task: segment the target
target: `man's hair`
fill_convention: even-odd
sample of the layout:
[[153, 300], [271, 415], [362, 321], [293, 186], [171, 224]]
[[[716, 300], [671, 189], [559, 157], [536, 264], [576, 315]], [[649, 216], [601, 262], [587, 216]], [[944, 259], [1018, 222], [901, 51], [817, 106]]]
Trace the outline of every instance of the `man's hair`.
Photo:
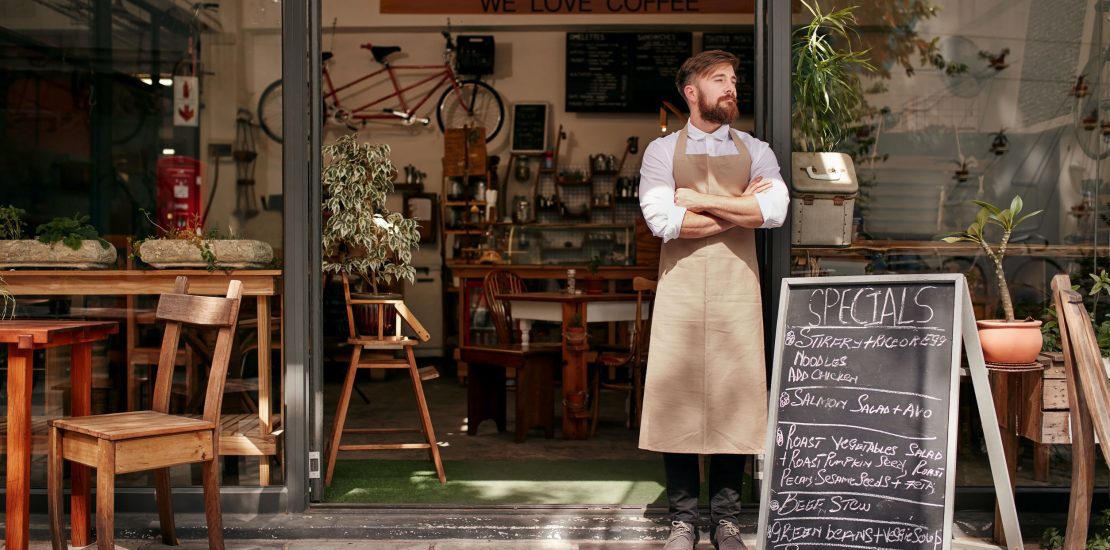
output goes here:
[[734, 54], [720, 50], [707, 50], [699, 53], [687, 59], [682, 65], [676, 75], [675, 83], [680, 96], [685, 97], [684, 87], [692, 82], [695, 76], [706, 76], [712, 68], [722, 64], [729, 64], [735, 71], [740, 61]]

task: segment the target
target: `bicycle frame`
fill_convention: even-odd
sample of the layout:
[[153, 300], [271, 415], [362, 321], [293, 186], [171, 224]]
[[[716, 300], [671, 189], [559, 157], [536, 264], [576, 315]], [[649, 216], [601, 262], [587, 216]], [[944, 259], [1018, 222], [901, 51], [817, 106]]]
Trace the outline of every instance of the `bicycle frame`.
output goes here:
[[[435, 65], [386, 65], [381, 69], [377, 70], [341, 86], [335, 87], [327, 67], [323, 67], [323, 75], [328, 92], [324, 96], [326, 102], [331, 102], [331, 106], [337, 109], [344, 109], [340, 102], [339, 93], [383, 73], [387, 73], [394, 92], [353, 109], [348, 110], [353, 120], [379, 120], [383, 119], [394, 120], [398, 119], [398, 115], [389, 112], [367, 113], [366, 110], [394, 98], [398, 98], [402, 110], [406, 113], [414, 113], [424, 105], [445, 82], [449, 81], [461, 106], [466, 107], [458, 84], [458, 80], [450, 64]], [[397, 70], [427, 70], [438, 69], [435, 73], [415, 83], [402, 88], [397, 80]], [[437, 79], [436, 83], [430, 87], [419, 101], [411, 108], [403, 93]]]

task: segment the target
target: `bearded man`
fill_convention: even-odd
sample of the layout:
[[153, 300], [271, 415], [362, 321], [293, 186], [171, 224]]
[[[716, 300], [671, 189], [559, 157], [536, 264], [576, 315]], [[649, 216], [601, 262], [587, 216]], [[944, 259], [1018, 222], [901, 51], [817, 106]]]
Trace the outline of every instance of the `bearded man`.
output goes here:
[[736, 77], [737, 58], [728, 52], [704, 51], [685, 61], [676, 75], [676, 86], [690, 107], [690, 122], [680, 131], [653, 141], [645, 151], [641, 170], [640, 203], [647, 225], [663, 241], [650, 340], [639, 448], [663, 453], [669, 509], [672, 528], [665, 550], [692, 550], [698, 541], [699, 455], [709, 455], [710, 536], [715, 548], [730, 550], [745, 548], [740, 537], [738, 517], [745, 455], [762, 452], [766, 430], [767, 408], [761, 298], [753, 230], [782, 226], [790, 197], [770, 145], [729, 126], [737, 116]]

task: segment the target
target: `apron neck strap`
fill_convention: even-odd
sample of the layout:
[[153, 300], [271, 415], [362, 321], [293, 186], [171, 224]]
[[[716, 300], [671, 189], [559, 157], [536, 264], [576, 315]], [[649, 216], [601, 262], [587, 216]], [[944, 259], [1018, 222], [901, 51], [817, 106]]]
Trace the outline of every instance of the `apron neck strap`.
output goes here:
[[688, 139], [688, 134], [686, 126], [682, 126], [684, 127], [679, 131], [678, 140], [675, 149], [674, 155], [676, 158], [680, 156], [684, 156], [686, 152], [686, 148]]

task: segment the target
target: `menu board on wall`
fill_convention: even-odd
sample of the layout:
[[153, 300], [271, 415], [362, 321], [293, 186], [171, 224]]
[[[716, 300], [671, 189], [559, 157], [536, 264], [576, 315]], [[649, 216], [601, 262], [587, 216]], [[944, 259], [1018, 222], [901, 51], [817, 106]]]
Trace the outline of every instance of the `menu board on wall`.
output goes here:
[[547, 149], [548, 123], [549, 104], [545, 103], [518, 103], [513, 106], [512, 128], [511, 137], [511, 150], [515, 152], [541, 152]]
[[953, 278], [912, 281], [906, 276], [785, 279], [780, 304], [769, 417], [767, 476], [761, 506], [759, 548], [837, 547], [910, 549], [947, 548], [954, 482], [954, 423], [961, 350], [957, 319], [961, 319], [956, 282]]
[[674, 86], [674, 79], [679, 67], [692, 53], [692, 33], [567, 33], [566, 44], [565, 112], [657, 112], [663, 99], [680, 106], [684, 102]]
[[742, 115], [750, 115], [755, 113], [755, 88], [756, 84], [755, 65], [755, 33], [753, 28], [748, 28], [736, 32], [724, 33], [704, 33], [702, 50], [722, 50], [736, 55], [740, 61], [737, 71], [737, 91], [738, 109]]

